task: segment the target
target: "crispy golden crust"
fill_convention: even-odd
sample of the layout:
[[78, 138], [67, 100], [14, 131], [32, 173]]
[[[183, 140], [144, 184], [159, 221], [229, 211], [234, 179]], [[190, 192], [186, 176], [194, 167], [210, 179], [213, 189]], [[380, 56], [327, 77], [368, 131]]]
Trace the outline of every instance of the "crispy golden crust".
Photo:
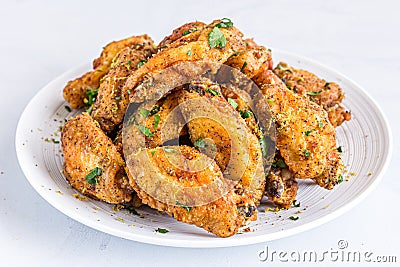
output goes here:
[[[166, 213], [178, 220], [189, 224], [193, 224], [217, 235], [221, 237], [228, 237], [234, 235], [247, 221], [256, 219], [256, 210], [252, 199], [245, 194], [243, 189], [238, 189], [230, 190], [227, 194], [208, 204], [198, 206], [188, 207], [183, 203], [175, 205], [170, 205], [160, 201], [147, 193], [151, 188], [144, 190], [138, 185], [137, 179], [138, 176], [132, 168], [127, 168], [127, 172], [132, 186], [144, 203], [155, 209]], [[150, 158], [152, 165], [158, 169], [157, 176], [162, 176], [164, 181], [168, 181], [185, 187], [189, 187], [193, 188], [214, 181], [218, 181], [223, 184], [223, 178], [218, 166], [213, 161], [197, 151], [193, 148], [185, 146], [169, 147], [169, 149], [173, 149], [181, 153], [167, 153], [162, 147], [141, 150], [128, 164], [141, 166], [143, 157]], [[175, 166], [186, 166], [192, 164], [208, 166], [200, 172], [193, 172], [185, 171], [181, 168]], [[157, 193], [164, 188], [168, 187], [168, 184], [162, 186], [158, 184], [154, 185], [155, 181], [154, 173], [150, 172], [146, 178], [150, 180], [146, 183], [150, 186], [156, 187]], [[173, 165], [167, 157], [169, 157], [173, 156], [175, 160]]]
[[[65, 162], [63, 172], [72, 187], [84, 194], [89, 196], [109, 203], [118, 204], [127, 203], [132, 200], [132, 190], [124, 170], [125, 164], [121, 156], [112, 142], [102, 131], [97, 124], [87, 113], [83, 113], [69, 120], [64, 126], [61, 139]], [[97, 178], [99, 182], [95, 185], [89, 184], [85, 178], [96, 166], [102, 169], [102, 174]]]
[[134, 89], [147, 73], [148, 73], [164, 69], [176, 63], [184, 61], [202, 61], [219, 63], [223, 63], [232, 55], [245, 49], [245, 44], [242, 39], [243, 34], [234, 27], [228, 28], [222, 28], [220, 29], [227, 41], [227, 45], [223, 48], [216, 48], [218, 47], [210, 48], [208, 41], [208, 36], [215, 24], [219, 23], [221, 21], [215, 21], [206, 27], [201, 31], [194, 32], [193, 34], [199, 34], [198, 40], [180, 44], [176, 46], [171, 45], [171, 46], [161, 50], [150, 59], [149, 59], [147, 63], [130, 75], [126, 82], [123, 90], [125, 91]]
[[330, 123], [326, 112], [322, 107], [295, 93], [287, 88], [282, 82], [272, 71], [267, 70], [259, 73], [254, 79], [268, 100], [268, 104], [277, 124], [277, 145], [285, 162], [294, 174], [296, 178], [310, 178], [323, 177], [327, 178], [318, 180], [327, 182], [322, 185], [329, 189], [339, 181], [338, 171], [333, 177], [334, 172], [329, 170], [341, 170], [343, 165], [339, 155], [336, 149], [336, 134], [334, 128]]
[[153, 45], [153, 41], [147, 36], [143, 36], [141, 39], [141, 43], [138, 43], [133, 46], [127, 47], [121, 50], [115, 58], [110, 70], [107, 74], [101, 81], [96, 102], [93, 107], [92, 115], [94, 119], [98, 121], [102, 129], [107, 132], [112, 131], [116, 126], [122, 122], [126, 110], [129, 104], [129, 95], [130, 91], [126, 91], [122, 90], [126, 80], [130, 73], [136, 69], [155, 52]]
[[86, 92], [91, 89], [95, 89], [99, 88], [101, 78], [105, 76], [109, 70], [112, 63], [113, 58], [117, 55], [119, 51], [126, 47], [132, 46], [141, 42], [143, 38], [149, 38], [146, 34], [141, 36], [135, 36], [131, 37], [118, 41], [114, 41], [105, 46], [99, 58], [95, 59], [93, 63], [93, 67], [94, 71], [87, 72], [82, 76], [68, 82], [63, 91], [64, 98], [70, 105], [72, 109], [80, 108], [84, 106], [84, 100], [86, 97]]
[[195, 21], [197, 22], [190, 22], [183, 25], [173, 30], [171, 34], [167, 36], [159, 43], [158, 48], [162, 49], [180, 39], [184, 39], [185, 42], [190, 42], [196, 40], [197, 40], [198, 36], [201, 31], [206, 25], [205, 23]]
[[343, 108], [340, 104], [344, 98], [344, 94], [339, 85], [333, 82], [328, 82], [323, 79], [321, 79], [312, 73], [308, 71], [294, 68], [281, 61], [274, 70], [275, 74], [284, 81], [288, 88], [299, 94], [309, 98], [312, 101], [322, 106], [328, 113], [329, 119], [333, 126], [336, 127], [340, 125], [345, 121], [351, 119], [351, 114]]
[[[205, 146], [201, 151], [214, 159], [223, 172], [229, 174], [231, 179], [235, 180], [253, 196], [257, 205], [260, 201], [264, 193], [265, 181], [261, 148], [258, 139], [247, 126], [246, 122], [239, 114], [225, 99], [222, 95], [218, 86], [205, 83], [194, 83], [189, 86], [190, 92], [184, 91], [180, 107], [183, 115], [188, 123], [188, 127], [191, 140], [195, 144], [200, 140], [204, 140]], [[214, 96], [209, 89], [219, 93], [219, 95]], [[248, 162], [244, 162], [243, 158], [248, 158]], [[209, 139], [213, 144], [207, 145]], [[205, 96], [201, 98], [201, 94]]]

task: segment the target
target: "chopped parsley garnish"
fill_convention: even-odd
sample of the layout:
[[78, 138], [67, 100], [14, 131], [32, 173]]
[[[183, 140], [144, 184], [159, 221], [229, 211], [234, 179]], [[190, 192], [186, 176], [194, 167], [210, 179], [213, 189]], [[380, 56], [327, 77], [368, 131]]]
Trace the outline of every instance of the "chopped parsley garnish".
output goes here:
[[70, 107], [66, 105], [66, 106], [63, 107], [69, 112], [71, 112], [72, 111]]
[[285, 168], [287, 168], [287, 166], [285, 162], [284, 163], [283, 159], [280, 159], [271, 165], [274, 167]]
[[143, 134], [148, 137], [150, 137], [154, 136], [154, 132], [153, 134], [150, 129], [144, 126], [140, 125], [137, 126], [138, 128], [141, 132]]
[[165, 234], [169, 232], [169, 230], [162, 228], [158, 228], [154, 230], [156, 231], [154, 232], [156, 232], [160, 233]]
[[129, 213], [135, 215], [140, 216], [140, 215], [136, 210], [135, 208], [131, 206], [126, 206], [128, 207], [124, 207], [128, 210]]
[[241, 68], [241, 72], [243, 72], [243, 71], [246, 67], [248, 65], [247, 61], [245, 61], [242, 66]]
[[100, 69], [95, 70], [98, 72], [104, 72]]
[[183, 31], [182, 36], [184, 36], [197, 31], [197, 29], [195, 28], [187, 30], [185, 30]]
[[233, 22], [228, 18], [222, 18], [221, 21], [222, 22], [220, 22], [213, 27], [224, 28], [229, 28], [233, 26]]
[[164, 151], [168, 153], [177, 153], [177, 151], [168, 147], [164, 147]]
[[205, 91], [210, 93], [214, 96], [215, 96], [219, 95], [218, 91], [216, 91], [208, 87], [207, 87]]
[[288, 218], [294, 221], [298, 220], [300, 218], [298, 217], [291, 216]]
[[314, 92], [310, 91], [306, 93], [308, 94], [306, 95], [313, 96], [320, 95], [322, 91]]
[[338, 180], [338, 182], [339, 184], [343, 182], [343, 175], [339, 175]]
[[340, 145], [337, 149], [338, 152], [341, 153], [343, 152], [342, 147]]
[[324, 86], [325, 87], [327, 87], [331, 84], [328, 82], [326, 82]]
[[308, 157], [312, 154], [310, 152], [306, 150], [307, 151], [302, 152], [304, 153], [304, 156]]
[[204, 149], [206, 146], [206, 145], [202, 137], [201, 137], [194, 142], [194, 146], [200, 148], [200, 149]]
[[96, 100], [96, 98], [98, 94], [98, 89], [91, 89], [86, 91], [86, 96], [87, 96], [84, 100], [85, 105], [89, 108], [85, 111], [90, 114], [91, 114], [93, 107], [93, 105]]
[[96, 168], [92, 169], [88, 175], [86, 175], [85, 180], [91, 185], [97, 185], [98, 183], [98, 179], [96, 178], [102, 174], [102, 169], [98, 167], [94, 167]]
[[269, 52], [273, 52], [272, 51], [269, 47], [268, 50]]
[[240, 110], [239, 112], [242, 118], [245, 119], [251, 117], [251, 115], [254, 114], [250, 111], [248, 110], [242, 111], [244, 110]]
[[274, 101], [274, 99], [268, 99], [267, 102], [269, 103], [273, 103]]
[[56, 140], [53, 138], [51, 140], [54, 144], [58, 144], [61, 142], [57, 140]]
[[140, 59], [138, 65], [137, 63], [137, 68], [138, 68], [144, 65], [147, 61], [142, 59]]
[[154, 156], [156, 151], [151, 151], [151, 155]]
[[210, 33], [208, 35], [208, 41], [211, 49], [212, 48], [216, 47], [218, 48], [222, 48], [226, 46], [227, 42], [226, 38], [218, 27], [214, 27]]
[[238, 104], [234, 99], [230, 98], [227, 99], [227, 100], [230, 105], [236, 110], [238, 106]]
[[266, 137], [262, 137], [259, 139], [260, 147], [261, 145], [262, 155], [265, 156], [267, 155], [268, 148], [267, 150], [267, 144], [265, 138]]
[[178, 202], [180, 201], [176, 201], [176, 205], [180, 207], [185, 208], [188, 212], [189, 214], [192, 208], [184, 204], [180, 203]]
[[309, 130], [304, 133], [306, 135], [304, 136], [309, 136], [313, 131], [314, 130]]
[[292, 204], [293, 204], [294, 207], [300, 207], [300, 202], [297, 203], [297, 200], [294, 200]]
[[156, 106], [150, 111], [149, 116], [151, 116], [159, 112], [160, 108], [159, 106]]
[[158, 114], [157, 113], [154, 117], [154, 128], [155, 130], [158, 126], [160, 121], [160, 115]]
[[128, 61], [127, 64], [130, 65], [132, 64], [132, 61]]
[[141, 115], [145, 118], [147, 118], [149, 116], [150, 112], [149, 110], [142, 108], [140, 111]]
[[119, 96], [115, 96], [115, 100], [121, 100], [121, 97]]
[[278, 65], [278, 69], [283, 71], [287, 71], [291, 73], [293, 73], [291, 69], [287, 67], [284, 67], [280, 65]]
[[131, 90], [128, 89], [127, 92], [129, 94], [131, 94]]
[[319, 122], [319, 127], [322, 128], [323, 128], [324, 125], [323, 122]]
[[192, 51], [190, 50], [188, 50], [187, 54], [190, 58], [192, 55]]
[[290, 89], [291, 89], [290, 85], [286, 85], [287, 88]]

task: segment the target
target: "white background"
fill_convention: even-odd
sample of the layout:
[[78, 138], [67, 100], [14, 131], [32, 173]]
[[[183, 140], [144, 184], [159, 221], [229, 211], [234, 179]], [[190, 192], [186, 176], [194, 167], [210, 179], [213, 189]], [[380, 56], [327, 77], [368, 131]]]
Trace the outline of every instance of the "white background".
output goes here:
[[[258, 260], [258, 253], [265, 245], [274, 250], [312, 250], [323, 251], [337, 248], [337, 242], [342, 239], [347, 241], [351, 250], [370, 251], [377, 255], [397, 255], [397, 264], [376, 264], [380, 266], [397, 266], [400, 261], [400, 203], [399, 199], [400, 185], [400, 143], [398, 138], [400, 134], [399, 111], [400, 90], [398, 81], [400, 76], [400, 6], [397, 1], [256, 1], [186, 1], [90, 1], [0, 1], [0, 121], [1, 125], [0, 160], [0, 266], [154, 266], [249, 266], [270, 264]], [[260, 44], [306, 56], [334, 68], [356, 81], [378, 101], [389, 119], [394, 137], [393, 159], [381, 183], [365, 201], [344, 215], [320, 227], [298, 235], [271, 242], [232, 248], [206, 249], [185, 249], [147, 245], [114, 237], [91, 229], [66, 217], [43, 200], [27, 182], [18, 165], [14, 144], [15, 131], [18, 119], [26, 104], [44, 85], [63, 72], [82, 63], [89, 62], [99, 54], [101, 47], [110, 41], [136, 34], [149, 33], [157, 43], [175, 27], [188, 21], [199, 20], [207, 22], [220, 17], [228, 17], [248, 36], [253, 36]], [[331, 265], [336, 266], [342, 265], [336, 262]]]

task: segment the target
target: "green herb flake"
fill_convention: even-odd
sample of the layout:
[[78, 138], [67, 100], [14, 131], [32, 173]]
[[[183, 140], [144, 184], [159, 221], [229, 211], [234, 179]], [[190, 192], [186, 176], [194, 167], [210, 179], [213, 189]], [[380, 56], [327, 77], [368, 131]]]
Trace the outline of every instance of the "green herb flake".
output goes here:
[[292, 204], [293, 204], [294, 207], [300, 207], [300, 202], [297, 203], [297, 200], [294, 200]]
[[141, 132], [143, 134], [148, 137], [153, 137], [154, 135], [150, 129], [144, 126], [140, 125], [137, 126], [138, 128]]
[[51, 140], [54, 144], [58, 144], [61, 142], [57, 140], [56, 140], [53, 138]]
[[169, 230], [162, 228], [158, 228], [154, 230], [156, 231], [154, 232], [156, 232], [160, 233], [165, 234], [169, 232]]
[[274, 101], [274, 99], [268, 99], [267, 102], [269, 103], [273, 103]]
[[268, 50], [269, 52], [273, 52], [272, 51], [269, 47]]
[[245, 61], [242, 66], [241, 69], [241, 71], [242, 73], [248, 64], [247, 61]]
[[160, 108], [159, 106], [156, 106], [150, 111], [149, 116], [151, 116], [159, 112]]
[[236, 110], [238, 106], [238, 104], [234, 99], [230, 98], [227, 99], [229, 104]]
[[328, 82], [326, 82], [324, 86], [325, 88], [329, 86], [331, 84]]
[[154, 156], [156, 151], [154, 150], [155, 151], [151, 151], [151, 155]]
[[86, 91], [86, 96], [87, 96], [84, 100], [85, 106], [86, 106], [89, 108], [85, 111], [89, 114], [91, 114], [93, 107], [93, 105], [96, 100], [98, 94], [98, 90], [96, 89], [91, 89]]
[[254, 114], [250, 111], [248, 110], [242, 111], [244, 110], [240, 110], [239, 112], [242, 118], [245, 119], [250, 117]]
[[200, 148], [200, 149], [204, 149], [206, 145], [202, 137], [201, 137], [194, 142], [194, 146]]
[[128, 61], [127, 64], [130, 65], [132, 64], [132, 61]]
[[98, 183], [98, 179], [97, 179], [102, 173], [102, 169], [98, 167], [96, 167], [90, 171], [88, 175], [86, 175], [85, 180], [91, 185], [97, 185]]
[[197, 29], [195, 28], [191, 28], [193, 29], [185, 30], [183, 31], [182, 36], [184, 36], [197, 31]]
[[322, 91], [314, 92], [310, 91], [306, 93], [308, 94], [306, 95], [313, 96], [320, 95]]
[[168, 147], [164, 147], [164, 151], [168, 153], [173, 153], [173, 154], [177, 153], [177, 151]]
[[140, 111], [141, 115], [145, 118], [147, 118], [149, 116], [150, 112], [149, 110], [142, 108]]
[[121, 97], [119, 96], [115, 96], [115, 100], [121, 100]]
[[233, 22], [228, 18], [223, 18], [222, 18], [220, 23], [219, 21], [219, 23], [215, 25], [215, 27], [222, 28], [229, 28], [233, 26]]
[[218, 91], [216, 91], [208, 87], [207, 87], [205, 91], [210, 93], [214, 96], [218, 96], [219, 95]]
[[185, 209], [188, 211], [189, 214], [192, 208], [184, 204], [180, 203], [178, 202], [180, 201], [176, 201], [176, 205]]
[[158, 126], [160, 121], [160, 116], [161, 115], [158, 114], [154, 115], [154, 129], [157, 129]]
[[190, 50], [188, 50], [187, 54], [190, 58], [192, 55], [192, 51]]
[[131, 90], [128, 89], [127, 92], [129, 94], [131, 94]]
[[208, 42], [210, 46], [210, 48], [215, 48], [213, 47], [221, 48], [225, 47], [227, 43], [227, 41], [225, 37], [221, 31], [218, 27], [214, 27], [210, 33], [208, 35]]
[[323, 128], [324, 126], [323, 122], [319, 122], [319, 128]]
[[133, 206], [126, 206], [125, 209], [127, 209], [129, 213], [137, 216], [141, 216], [140, 215]]
[[309, 130], [304, 133], [306, 135], [304, 136], [309, 136], [313, 131], [314, 130]]
[[342, 147], [340, 145], [337, 149], [338, 152], [341, 153], [343, 152]]
[[342, 183], [343, 181], [343, 175], [339, 175], [338, 180], [338, 184]]
[[95, 70], [98, 72], [104, 72], [100, 69]]
[[69, 112], [71, 112], [72, 111], [70, 107], [66, 105], [66, 106], [63, 107]]
[[291, 216], [288, 218], [294, 221], [298, 220], [300, 218], [298, 217]]
[[307, 151], [302, 152], [304, 153], [304, 156], [309, 157], [310, 157], [311, 153], [310, 152], [306, 150]]
[[142, 59], [140, 59], [138, 65], [137, 63], [137, 68], [139, 68], [144, 65], [147, 61]]
[[287, 71], [291, 73], [293, 73], [291, 69], [288, 67], [284, 67], [280, 65], [278, 65], [278, 69], [283, 71]]
[[267, 154], [268, 150], [267, 145], [267, 141], [266, 143], [265, 137], [261, 137], [259, 140], [260, 146], [262, 151], [262, 155], [265, 157]]

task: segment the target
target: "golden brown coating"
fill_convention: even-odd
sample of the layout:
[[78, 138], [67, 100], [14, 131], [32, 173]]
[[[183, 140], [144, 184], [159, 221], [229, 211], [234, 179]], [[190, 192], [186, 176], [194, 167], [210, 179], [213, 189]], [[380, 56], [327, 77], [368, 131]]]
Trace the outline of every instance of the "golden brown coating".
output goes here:
[[263, 195], [265, 184], [265, 178], [263, 164], [263, 158], [260, 144], [258, 139], [247, 126], [246, 122], [234, 108], [226, 101], [217, 85], [208, 84], [209, 83], [192, 83], [189, 87], [189, 91], [183, 91], [180, 108], [184, 117], [188, 123], [189, 134], [192, 141], [203, 153], [213, 158], [224, 173], [225, 177], [238, 182], [243, 188], [248, 189], [249, 193], [253, 196], [256, 203], [258, 204]]
[[[130, 185], [124, 169], [125, 163], [112, 142], [99, 127], [97, 122], [92, 119], [86, 112], [70, 119], [64, 126], [61, 139], [65, 162], [63, 172], [72, 187], [76, 189], [80, 192], [96, 199], [115, 204], [123, 204], [132, 201], [132, 194], [133, 190]], [[101, 168], [101, 175], [92, 178], [97, 181], [89, 184], [85, 177], [97, 168]]]
[[101, 78], [105, 76], [109, 70], [111, 65], [114, 58], [123, 48], [132, 46], [142, 42], [143, 38], [149, 38], [146, 34], [141, 36], [134, 36], [121, 40], [112, 42], [105, 46], [99, 58], [95, 59], [93, 63], [93, 69], [95, 70], [86, 73], [82, 76], [68, 82], [63, 91], [64, 98], [70, 105], [72, 109], [80, 108], [84, 106], [84, 100], [86, 97], [86, 91], [93, 89], [98, 89], [99, 87]]
[[196, 40], [197, 40], [198, 37], [200, 32], [206, 25], [205, 23], [196, 21], [197, 22], [191, 22], [184, 24], [181, 26], [173, 30], [171, 34], [167, 36], [159, 43], [158, 48], [162, 49], [180, 39], [182, 39], [186, 42], [190, 42]]
[[[244, 193], [245, 189], [234, 189], [227, 192], [226, 194], [207, 204], [192, 206], [179, 202], [169, 204], [159, 200], [147, 192], [156, 192], [159, 194], [170, 194], [172, 190], [169, 190], [172, 183], [178, 185], [187, 189], [194, 188], [213, 182], [217, 184], [225, 184], [225, 181], [219, 168], [214, 161], [193, 148], [185, 146], [168, 147], [168, 152], [162, 147], [151, 149], [144, 149], [137, 153], [128, 163], [131, 167], [127, 168], [127, 172], [132, 186], [144, 203], [155, 209], [166, 213], [178, 220], [189, 224], [193, 224], [215, 234], [221, 237], [228, 237], [233, 235], [250, 220], [255, 220], [257, 212], [253, 200]], [[143, 171], [140, 167], [142, 166], [146, 168], [151, 165], [158, 171]], [[189, 165], [192, 168], [200, 167], [201, 171], [192, 172], [187, 170]], [[138, 185], [144, 181], [149, 186], [144, 189]], [[150, 158], [151, 164], [142, 164]], [[197, 199], [198, 196], [188, 196], [188, 202], [193, 197]], [[172, 154], [170, 150], [178, 151]], [[135, 170], [134, 166], [141, 166]], [[140, 177], [141, 173], [146, 177]]]
[[130, 75], [126, 82], [123, 90], [125, 91], [129, 90], [133, 91], [134, 89], [146, 74], [167, 68], [176, 63], [184, 61], [203, 61], [208, 62], [223, 63], [232, 55], [245, 49], [245, 42], [242, 40], [243, 34], [234, 27], [220, 29], [226, 40], [226, 44], [223, 48], [217, 47], [211, 48], [208, 39], [210, 33], [215, 25], [221, 21], [215, 21], [202, 30], [192, 33], [194, 34], [198, 33], [199, 37], [196, 41], [179, 43], [176, 47], [172, 45], [160, 51], [147, 61], [147, 63]]
[[302, 96], [295, 93], [287, 88], [279, 78], [271, 70], [265, 70], [256, 75], [254, 79], [267, 99], [271, 112], [275, 119], [277, 126], [277, 146], [281, 154], [289, 168], [294, 174], [296, 178], [314, 178], [318, 177], [319, 184], [324, 187], [330, 189], [340, 180], [340, 176], [343, 166], [340, 156], [336, 149], [336, 134], [333, 127], [330, 123], [326, 112], [322, 107]]
[[334, 128], [340, 125], [345, 121], [351, 120], [351, 116], [350, 112], [345, 110], [340, 104], [344, 98], [344, 93], [338, 84], [321, 79], [314, 74], [308, 71], [294, 68], [285, 63], [280, 62], [274, 70], [274, 72], [278, 77], [282, 79], [288, 88], [299, 94], [309, 98], [312, 101], [322, 106], [328, 113], [329, 119]]
[[141, 42], [129, 47], [122, 49], [115, 58], [110, 70], [107, 74], [101, 81], [96, 102], [94, 104], [92, 114], [93, 118], [98, 121], [102, 129], [107, 132], [112, 131], [116, 126], [122, 122], [127, 108], [129, 104], [129, 91], [122, 90], [126, 80], [130, 73], [142, 65], [155, 51], [153, 42], [149, 36], [143, 36], [140, 40]]

